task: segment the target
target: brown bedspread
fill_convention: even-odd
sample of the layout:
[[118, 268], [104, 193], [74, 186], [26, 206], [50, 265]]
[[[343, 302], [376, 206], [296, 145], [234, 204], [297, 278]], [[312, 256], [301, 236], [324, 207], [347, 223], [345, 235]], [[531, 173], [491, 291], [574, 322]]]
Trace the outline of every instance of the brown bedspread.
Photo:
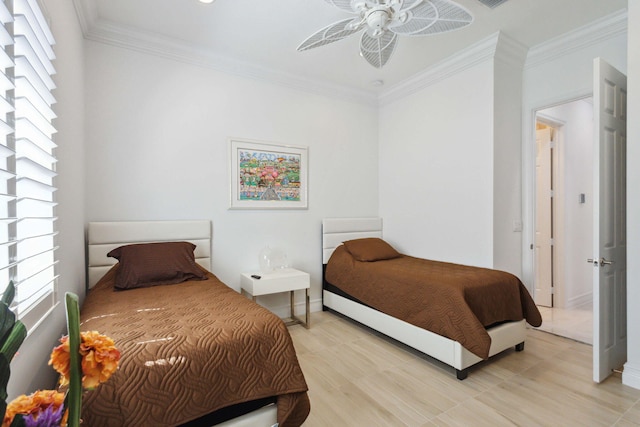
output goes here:
[[403, 255], [394, 259], [372, 262], [361, 262], [354, 259], [341, 245], [335, 250], [326, 267], [325, 280], [364, 303], [382, 312], [456, 341], [471, 352], [484, 359], [488, 357], [491, 339], [485, 328], [503, 322], [525, 319], [533, 326], [539, 326], [542, 321], [540, 313], [527, 290], [518, 278], [511, 274], [501, 271], [421, 259]]
[[300, 426], [310, 410], [306, 384], [287, 328], [279, 318], [225, 285], [209, 272], [208, 280], [122, 291], [113, 291], [114, 267], [88, 294], [81, 311], [81, 330], [96, 330], [113, 338], [122, 355], [119, 369], [107, 382], [84, 396], [82, 414], [84, 426], [172, 426], [187, 422], [224, 407], [238, 403], [276, 395], [279, 426]]

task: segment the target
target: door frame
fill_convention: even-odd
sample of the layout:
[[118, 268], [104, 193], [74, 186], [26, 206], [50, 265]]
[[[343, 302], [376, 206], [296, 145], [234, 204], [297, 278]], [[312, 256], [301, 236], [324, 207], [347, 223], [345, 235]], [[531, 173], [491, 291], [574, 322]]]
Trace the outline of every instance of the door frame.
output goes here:
[[[563, 104], [588, 98], [593, 96], [593, 92], [589, 90], [567, 94], [541, 102], [532, 106], [529, 110], [524, 112], [522, 147], [522, 219], [523, 223], [522, 246], [522, 280], [529, 291], [533, 294], [534, 290], [535, 266], [534, 252], [531, 248], [535, 238], [535, 224], [536, 186], [535, 182], [536, 140], [536, 118], [539, 111]], [[558, 298], [554, 298], [555, 302], [561, 301], [561, 294], [556, 294]]]
[[[564, 226], [565, 210], [564, 171], [565, 153], [564, 128], [565, 122], [538, 112], [551, 107], [545, 107], [536, 111], [534, 126], [538, 121], [552, 128], [555, 135], [551, 138], [555, 145], [554, 154], [552, 158], [553, 191], [554, 191], [552, 214], [553, 240], [554, 240], [552, 262], [553, 288], [552, 307], [565, 308], [565, 266], [564, 261], [565, 257], [559, 255], [564, 254], [565, 242]], [[536, 184], [534, 171], [534, 217], [534, 241], [535, 239], [535, 221], [538, 214], [535, 199]], [[534, 274], [532, 283], [535, 283], [535, 255], [534, 258]], [[555, 104], [560, 105], [571, 101]]]

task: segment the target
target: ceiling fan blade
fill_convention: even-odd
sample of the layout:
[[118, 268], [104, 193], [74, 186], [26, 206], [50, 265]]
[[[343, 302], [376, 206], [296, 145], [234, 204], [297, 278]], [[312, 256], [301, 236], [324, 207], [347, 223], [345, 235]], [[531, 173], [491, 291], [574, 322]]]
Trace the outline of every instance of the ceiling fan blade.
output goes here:
[[354, 12], [354, 10], [352, 7], [352, 0], [324, 0], [328, 3], [340, 9], [350, 12]]
[[349, 18], [332, 24], [316, 32], [300, 44], [297, 49], [298, 51], [302, 51], [326, 45], [342, 39], [362, 29], [359, 19]]
[[405, 11], [414, 7], [418, 5], [424, 1], [422, 0], [403, 0], [400, 5], [400, 11]]
[[473, 21], [473, 16], [464, 8], [453, 1], [445, 0], [425, 0], [415, 3], [410, 7], [403, 10], [407, 15], [405, 23], [400, 22], [389, 27], [389, 30], [401, 35], [407, 35], [414, 36], [441, 33], [455, 30], [468, 25]]
[[362, 36], [360, 44], [361, 55], [372, 65], [377, 68], [380, 68], [385, 65], [391, 56], [395, 48], [397, 40], [397, 34], [387, 31], [378, 37], [372, 37], [365, 31]]

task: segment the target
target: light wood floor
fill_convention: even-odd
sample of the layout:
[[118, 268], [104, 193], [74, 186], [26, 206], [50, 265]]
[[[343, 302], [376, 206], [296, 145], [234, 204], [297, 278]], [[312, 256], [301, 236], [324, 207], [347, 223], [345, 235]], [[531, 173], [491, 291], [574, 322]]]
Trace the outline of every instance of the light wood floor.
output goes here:
[[290, 330], [309, 389], [311, 412], [303, 427], [372, 426], [624, 426], [640, 425], [640, 391], [623, 385], [618, 373], [598, 386], [591, 381], [591, 346], [533, 329], [529, 329], [524, 352], [507, 351], [471, 370], [466, 381], [457, 380], [452, 369], [376, 334], [368, 329], [328, 312], [313, 313], [311, 330], [295, 325]]
[[593, 311], [591, 307], [567, 309], [542, 307], [538, 307], [543, 319], [543, 323], [538, 329], [589, 344], [593, 344]]

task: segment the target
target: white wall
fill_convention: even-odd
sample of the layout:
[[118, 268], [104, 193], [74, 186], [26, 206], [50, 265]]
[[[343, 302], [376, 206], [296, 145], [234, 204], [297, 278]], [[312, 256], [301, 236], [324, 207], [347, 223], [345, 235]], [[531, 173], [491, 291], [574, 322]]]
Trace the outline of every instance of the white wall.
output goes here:
[[[86, 145], [86, 221], [173, 219], [211, 219], [213, 223], [213, 272], [228, 285], [238, 290], [240, 273], [259, 267], [258, 252], [266, 245], [286, 249], [291, 265], [312, 273], [311, 298], [320, 309], [321, 267], [320, 219], [331, 216], [374, 216], [378, 214], [378, 181], [377, 114], [376, 107], [332, 99], [254, 80], [236, 77], [205, 68], [94, 42], [87, 42]], [[229, 210], [229, 136], [309, 147], [309, 210], [251, 211]], [[257, 300], [277, 310], [286, 308], [286, 295], [276, 295]]]
[[380, 154], [379, 179], [380, 214], [384, 220], [384, 237], [401, 252], [427, 258], [487, 267], [493, 267], [493, 64], [490, 59], [380, 108], [379, 121]]
[[[534, 235], [534, 212], [535, 144], [535, 111], [569, 101], [591, 95], [593, 91], [593, 58], [601, 57], [624, 73], [626, 69], [627, 57], [626, 33], [621, 32], [609, 37], [601, 37], [598, 42], [578, 47], [559, 56], [551, 55], [549, 59], [532, 65], [526, 63], [523, 78], [523, 166], [523, 262], [522, 279], [529, 288], [533, 289], [533, 252], [530, 248]], [[583, 268], [588, 269], [586, 261]], [[535, 48], [529, 52], [536, 52]]]
[[[380, 107], [380, 211], [385, 223], [384, 238], [395, 243], [402, 252], [421, 257], [506, 270], [519, 276], [521, 272], [521, 235], [519, 231], [514, 232], [514, 223], [521, 221], [520, 141], [521, 131], [522, 69], [527, 49], [504, 34], [498, 34], [479, 42], [460, 55], [433, 67], [433, 74], [448, 76], [443, 79], [431, 81], [428, 86]], [[465, 56], [473, 52], [478, 56], [464, 67]]]
[[[563, 289], [556, 294], [563, 300], [554, 302], [559, 307], [569, 308], [591, 303], [593, 290], [593, 269], [584, 261], [592, 256], [593, 238], [593, 104], [586, 100], [579, 100], [539, 111], [546, 116], [564, 124], [559, 130], [562, 136], [556, 148], [562, 152], [562, 194], [556, 194], [555, 201], [561, 204], [563, 230], [559, 230], [563, 244], [561, 256], [564, 274], [555, 280], [557, 286]], [[581, 193], [585, 194], [585, 204], [579, 203], [579, 197]]]
[[494, 73], [492, 79], [494, 91], [493, 102], [493, 192], [493, 264], [489, 267], [510, 272], [521, 277], [522, 258], [521, 249], [522, 243], [521, 210], [522, 202], [521, 187], [521, 163], [516, 160], [521, 158], [521, 137], [522, 127], [521, 116], [522, 94], [522, 71], [528, 48], [500, 33], [494, 57]]
[[640, 257], [640, 169], [636, 166], [640, 164], [640, 0], [629, 0], [628, 9], [629, 28], [628, 33], [628, 79], [627, 166], [627, 233], [628, 241], [627, 264], [628, 268], [627, 277], [627, 300], [628, 308], [627, 312], [628, 350], [628, 361], [625, 365], [622, 379], [624, 384], [640, 389], [640, 330], [637, 326], [640, 322], [640, 311], [638, 307], [640, 300], [640, 265], [638, 261]]
[[[58, 145], [57, 154], [58, 159], [56, 184], [59, 189], [56, 194], [57, 202], [59, 258], [58, 271], [59, 275], [58, 288], [60, 300], [64, 301], [64, 293], [68, 291], [84, 296], [85, 269], [84, 254], [84, 175], [83, 154], [84, 118], [83, 91], [84, 83], [82, 35], [72, 3], [53, 0], [44, 0], [44, 4], [49, 13], [53, 33], [57, 43], [54, 48], [57, 58], [54, 64], [58, 73], [53, 77], [58, 89], [54, 91], [57, 101], [54, 110], [58, 117], [54, 123], [58, 131], [54, 139]], [[10, 398], [23, 393], [30, 393], [39, 388], [52, 388], [57, 378], [54, 371], [47, 363], [52, 349], [66, 329], [64, 303], [60, 303], [41, 325], [27, 338], [11, 365]]]
[[[491, 114], [493, 68], [488, 61], [380, 109], [380, 152], [376, 109], [238, 78], [113, 47], [87, 42], [84, 53], [82, 36], [71, 2], [43, 0], [50, 14], [57, 45], [57, 96], [58, 187], [60, 296], [69, 291], [84, 294], [84, 225], [86, 221], [103, 220], [210, 218], [214, 223], [213, 270], [229, 284], [237, 288], [239, 272], [257, 266], [257, 252], [267, 243], [285, 248], [293, 265], [312, 272], [312, 299], [320, 298], [320, 219], [327, 216], [366, 216], [379, 214], [385, 218], [385, 235], [403, 251], [425, 257], [488, 266], [492, 265], [492, 191]], [[228, 211], [228, 135], [310, 146], [310, 209], [303, 211]], [[629, 26], [628, 40], [616, 38], [525, 70], [524, 99], [525, 145], [532, 132], [532, 110], [591, 92], [591, 58], [601, 56], [624, 72], [629, 57], [629, 117], [640, 117], [640, 26]], [[53, 385], [54, 373], [46, 364], [50, 350], [64, 329], [63, 304], [26, 340], [12, 366], [10, 396]], [[640, 389], [640, 317], [635, 305], [640, 299], [640, 267], [629, 261], [628, 281], [629, 351], [622, 382]], [[628, 172], [628, 260], [640, 259], [640, 170], [629, 167]], [[640, 121], [629, 120], [628, 163], [640, 164]], [[629, 0], [629, 21], [640, 25], [640, 0]], [[275, 299], [264, 302], [279, 307], [287, 302]], [[525, 203], [525, 227], [530, 217]]]

